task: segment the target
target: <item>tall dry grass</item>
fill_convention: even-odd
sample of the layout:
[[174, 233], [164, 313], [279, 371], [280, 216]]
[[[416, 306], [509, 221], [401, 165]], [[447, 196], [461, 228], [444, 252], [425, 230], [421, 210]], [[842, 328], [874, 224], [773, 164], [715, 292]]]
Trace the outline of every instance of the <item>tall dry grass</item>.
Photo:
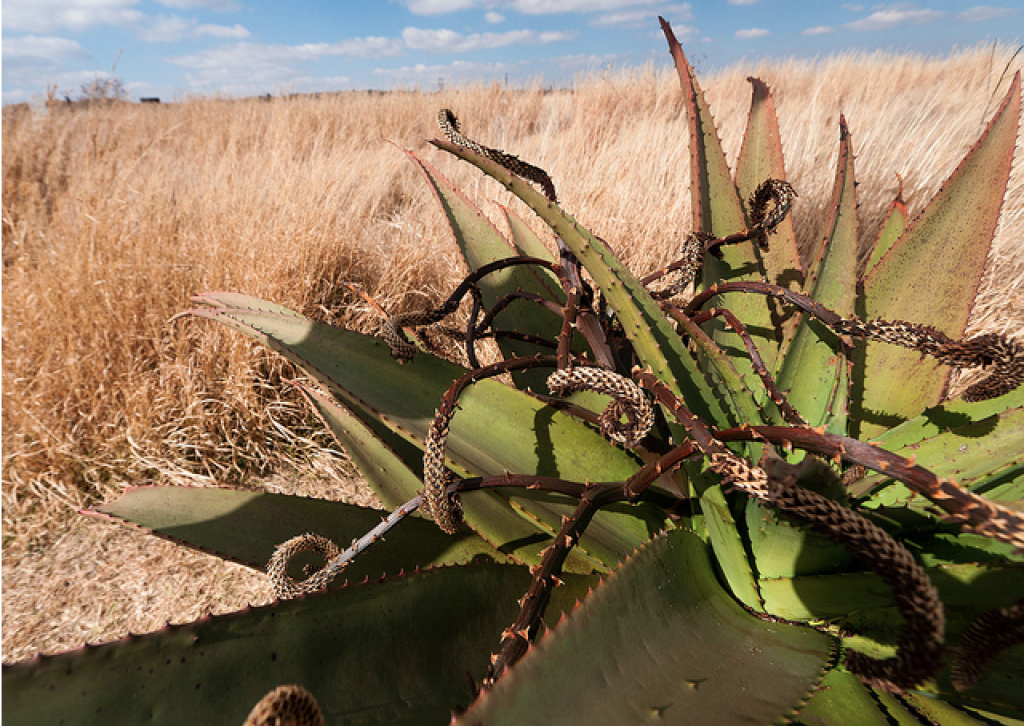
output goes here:
[[[160, 482], [292, 488], [314, 478], [328, 496], [351, 490], [351, 470], [282, 381], [296, 372], [243, 337], [200, 321], [170, 321], [197, 291], [228, 288], [278, 301], [319, 320], [373, 331], [378, 318], [343, 282], [357, 283], [391, 312], [442, 299], [463, 273], [441, 213], [401, 148], [423, 154], [498, 219], [497, 203], [517, 205], [499, 186], [427, 146], [438, 107], [453, 107], [469, 135], [549, 169], [565, 207], [612, 244], [639, 272], [669, 260], [689, 227], [688, 152], [679, 87], [673, 71], [649, 68], [581, 78], [570, 93], [477, 86], [433, 93], [353, 94], [272, 102], [203, 100], [159, 107], [119, 104], [48, 114], [5, 111], [3, 122], [3, 439], [4, 659], [159, 625], [203, 607], [240, 606], [259, 587], [211, 586], [226, 570], [188, 566], [169, 550], [156, 559], [138, 540], [122, 540], [117, 571], [134, 582], [97, 589], [97, 581], [118, 579], [85, 564], [118, 535], [105, 526], [84, 530], [71, 517], [75, 509], [113, 496], [129, 484]], [[809, 245], [825, 217], [837, 155], [839, 113], [847, 116], [857, 154], [862, 238], [872, 240], [902, 176], [911, 213], [916, 215], [978, 136], [1019, 64], [1007, 47], [986, 47], [940, 59], [876, 53], [738, 67], [702, 80], [731, 163], [739, 149], [750, 95], [746, 75], [759, 75], [775, 92], [790, 178], [801, 196], [794, 214], [799, 236]], [[1024, 180], [1019, 153], [973, 328], [1017, 330], [1024, 319]], [[194, 585], [154, 599], [145, 584], [192, 576]], [[122, 613], [135, 607], [139, 618], [110, 615], [111, 598]]]

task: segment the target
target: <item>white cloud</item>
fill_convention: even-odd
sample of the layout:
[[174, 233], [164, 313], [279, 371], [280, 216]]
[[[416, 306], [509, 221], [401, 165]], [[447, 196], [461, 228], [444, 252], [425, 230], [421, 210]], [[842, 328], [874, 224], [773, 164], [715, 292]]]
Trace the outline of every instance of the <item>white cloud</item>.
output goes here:
[[1019, 9], [1006, 8], [987, 6], [974, 6], [958, 14], [957, 18], [965, 22], [981, 22], [1009, 16], [1018, 13]]
[[77, 90], [78, 84], [71, 85], [61, 76], [60, 69], [67, 62], [88, 62], [91, 56], [74, 40], [60, 37], [31, 35], [20, 37], [4, 38], [2, 45], [2, 73], [3, 103], [27, 101], [57, 84], [57, 88]]
[[622, 10], [603, 14], [592, 21], [591, 25], [601, 27], [615, 26], [642, 27], [650, 23], [655, 16], [662, 15], [670, 15], [680, 22], [693, 20], [692, 4], [687, 3], [672, 5], [658, 5], [651, 7]]
[[519, 68], [516, 64], [496, 62], [474, 62], [457, 60], [450, 64], [439, 64], [433, 65], [423, 64], [387, 69], [379, 68], [374, 70], [374, 74], [382, 78], [388, 79], [399, 86], [420, 86], [424, 85], [435, 86], [440, 79], [444, 84], [448, 84], [500, 77]]
[[754, 5], [761, 0], [728, 0], [728, 5], [743, 6], [747, 6]]
[[580, 13], [603, 12], [614, 12], [626, 8], [648, 7], [655, 9], [664, 4], [650, 0], [560, 0], [556, 1], [548, 0], [513, 0], [508, 4], [517, 11], [526, 14]]
[[407, 7], [411, 13], [421, 15], [435, 15], [448, 13], [471, 8], [477, 4], [475, 0], [408, 0]]
[[407, 47], [414, 50], [421, 50], [434, 53], [469, 52], [478, 50], [491, 49], [519, 43], [532, 44], [546, 44], [570, 39], [574, 34], [562, 32], [539, 32], [531, 30], [515, 30], [502, 33], [479, 33], [464, 35], [449, 29], [439, 29], [433, 30], [408, 27], [402, 31], [402, 39]]
[[764, 37], [772, 34], [769, 30], [761, 28], [750, 28], [746, 29], [741, 29], [736, 31], [734, 35], [738, 39], [750, 39]]
[[59, 61], [67, 59], [85, 59], [89, 56], [79, 43], [70, 39], [59, 37], [31, 36], [4, 38], [2, 45], [3, 64], [5, 68], [9, 65], [35, 65], [41, 63], [49, 65], [56, 65]]
[[249, 37], [251, 33], [242, 25], [227, 26], [210, 24], [201, 24], [194, 19], [186, 19], [176, 15], [170, 16], [162, 15], [146, 19], [138, 25], [138, 31], [139, 37], [148, 42], [156, 43], [163, 42], [177, 42], [185, 38], [208, 37], [241, 40]]
[[497, 12], [489, 11], [484, 16], [487, 23], [493, 24], [499, 24], [505, 21], [505, 16]]
[[187, 77], [192, 87], [199, 89], [217, 88], [232, 93], [247, 93], [266, 92], [306, 77], [297, 70], [302, 64], [340, 55], [367, 57], [396, 56], [402, 53], [401, 42], [396, 39], [379, 37], [349, 39], [335, 43], [313, 43], [297, 45], [269, 44], [242, 42], [168, 59], [170, 63], [191, 70]]
[[157, 3], [167, 8], [182, 10], [196, 8], [217, 12], [233, 12], [241, 9], [241, 4], [235, 0], [156, 0]]
[[935, 22], [946, 16], [945, 12], [928, 9], [919, 9], [912, 5], [902, 4], [885, 7], [884, 5], [866, 18], [845, 24], [844, 28], [856, 31], [873, 31], [889, 29], [908, 24], [923, 24]]
[[131, 25], [145, 17], [136, 7], [138, 0], [5, 0], [3, 4], [3, 31], [18, 31], [36, 33], [48, 33], [58, 31], [79, 32], [95, 26], [110, 25], [118, 26]]
[[812, 27], [806, 28], [802, 31], [802, 35], [810, 35], [808, 36], [830, 34], [835, 32], [835, 28], [831, 26], [816, 26]]
[[573, 54], [550, 59], [550, 63], [563, 71], [583, 71], [587, 72], [612, 67], [619, 58], [617, 54], [596, 55], [592, 54]]
[[196, 24], [178, 16], [157, 16], [147, 19], [144, 23], [140, 24], [139, 37], [148, 42], [175, 42], [181, 39]]
[[397, 39], [379, 36], [368, 36], [366, 37], [348, 39], [330, 45], [331, 50], [330, 55], [344, 55], [363, 58], [388, 57], [399, 56], [403, 54], [402, 42]]
[[[649, 16], [659, 13], [671, 12], [674, 6], [666, 6], [665, 0], [402, 0], [411, 13], [422, 15], [437, 15], [459, 11], [477, 7], [498, 7], [525, 14], [538, 15], [564, 13], [620, 13], [632, 10], [644, 11]], [[491, 10], [484, 17], [490, 23], [502, 22], [505, 18], [502, 14]], [[737, 0], [743, 4], [751, 4], [760, 0]], [[605, 25], [614, 24], [605, 21]]]
[[233, 26], [229, 26], [210, 24], [201, 24], [196, 27], [196, 32], [198, 35], [224, 39], [244, 39], [250, 37], [250, 33], [247, 28], [239, 24]]

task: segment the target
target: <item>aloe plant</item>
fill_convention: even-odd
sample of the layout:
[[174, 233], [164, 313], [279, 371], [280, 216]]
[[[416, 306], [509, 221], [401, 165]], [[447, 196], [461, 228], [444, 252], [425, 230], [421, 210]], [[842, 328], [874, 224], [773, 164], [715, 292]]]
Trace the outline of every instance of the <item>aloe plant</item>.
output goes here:
[[[390, 317], [382, 339], [317, 323], [276, 304], [235, 293], [203, 293], [188, 315], [225, 324], [282, 353], [323, 385], [300, 389], [392, 514], [290, 496], [207, 489], [141, 487], [92, 512], [257, 568], [268, 566], [282, 599], [274, 604], [5, 668], [3, 714], [16, 723], [241, 723], [259, 701], [249, 723], [272, 722], [275, 706], [302, 723], [441, 723], [454, 713], [457, 723], [626, 723], [989, 724], [1024, 720], [1024, 651], [1013, 647], [1024, 631], [1024, 515], [1017, 508], [1024, 493], [1024, 345], [1000, 335], [963, 338], [1008, 181], [1020, 113], [1020, 74], [984, 134], [919, 218], [907, 225], [899, 198], [860, 279], [853, 147], [843, 120], [831, 215], [805, 268], [786, 212], [796, 201], [787, 183], [771, 91], [756, 79], [747, 130], [733, 178], [697, 79], [667, 23], [662, 23], [685, 95], [694, 219], [677, 263], [640, 277], [619, 262], [611, 247], [563, 210], [544, 171], [465, 138], [450, 112], [440, 118], [447, 138], [432, 142], [504, 184], [544, 221], [557, 238], [557, 257], [522, 219], [507, 210], [509, 241], [429, 163], [407, 151], [438, 198], [471, 273], [440, 308]], [[410, 329], [442, 321], [469, 295], [473, 309], [463, 335], [468, 367], [434, 354]], [[982, 367], [988, 376], [957, 399], [948, 397], [952, 369]], [[330, 562], [299, 582], [293, 554], [313, 548]], [[495, 338], [502, 359], [480, 364], [476, 342]], [[366, 534], [344, 553], [335, 546]]]

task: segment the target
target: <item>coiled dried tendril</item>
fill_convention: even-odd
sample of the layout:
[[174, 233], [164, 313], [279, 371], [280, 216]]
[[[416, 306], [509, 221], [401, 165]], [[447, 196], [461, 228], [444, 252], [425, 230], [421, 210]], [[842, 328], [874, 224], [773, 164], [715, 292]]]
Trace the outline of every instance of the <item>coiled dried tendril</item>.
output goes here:
[[543, 169], [523, 161], [516, 156], [480, 144], [466, 137], [461, 133], [459, 123], [454, 113], [448, 109], [440, 109], [437, 120], [439, 127], [442, 132], [450, 142], [487, 158], [493, 161], [518, 176], [537, 184], [550, 201], [557, 203], [557, 195], [551, 178]]
[[462, 509], [458, 495], [448, 493], [447, 488], [455, 479], [445, 466], [445, 446], [451, 421], [455, 412], [455, 406], [442, 406], [435, 414], [424, 441], [424, 487], [422, 495], [425, 509], [439, 527], [447, 534], [456, 534], [462, 522]]
[[839, 333], [855, 335], [912, 349], [932, 357], [942, 363], [958, 368], [981, 367], [989, 371], [989, 375], [967, 388], [963, 396], [964, 401], [973, 402], [998, 397], [1016, 389], [1024, 380], [1024, 342], [994, 333], [983, 334], [963, 341], [954, 340], [935, 328], [903, 321], [865, 321], [851, 317], [832, 323], [831, 327]]
[[762, 249], [767, 247], [767, 235], [773, 233], [778, 225], [783, 221], [790, 211], [797, 194], [793, 187], [787, 182], [775, 179], [766, 179], [757, 188], [750, 198], [749, 203], [751, 224], [759, 230], [755, 240]]
[[315, 572], [305, 580], [298, 583], [287, 575], [287, 567], [293, 557], [302, 551], [310, 551], [320, 555], [329, 563], [340, 556], [341, 552], [337, 545], [328, 538], [313, 533], [306, 533], [293, 538], [277, 546], [266, 568], [267, 574], [271, 578], [275, 593], [279, 599], [290, 599], [325, 588], [338, 573], [327, 566]]
[[[573, 391], [587, 390], [611, 396], [613, 400], [600, 415], [598, 421], [603, 434], [610, 439], [629, 447], [635, 446], [647, 435], [654, 423], [653, 407], [639, 386], [630, 379], [606, 369], [594, 367], [575, 367], [556, 371], [547, 378], [548, 389], [556, 395], [565, 395]], [[623, 415], [627, 420], [626, 424], [621, 421]]]
[[296, 685], [282, 685], [267, 694], [252, 709], [243, 726], [324, 726], [325, 721], [315, 697], [304, 687]]
[[871, 686], [892, 692], [900, 692], [917, 686], [934, 675], [944, 662], [944, 610], [936, 588], [908, 550], [882, 529], [858, 513], [822, 495], [800, 486], [793, 480], [769, 478], [767, 503], [787, 515], [804, 521], [813, 529], [831, 537], [869, 565], [890, 589], [904, 619], [894, 656], [879, 660], [858, 651], [848, 651], [845, 660], [846, 668]]
[[980, 678], [987, 664], [1006, 648], [1016, 645], [1024, 641], [1024, 597], [1007, 607], [986, 611], [973, 621], [964, 632], [956, 649], [951, 674], [954, 687], [961, 691], [971, 688]]

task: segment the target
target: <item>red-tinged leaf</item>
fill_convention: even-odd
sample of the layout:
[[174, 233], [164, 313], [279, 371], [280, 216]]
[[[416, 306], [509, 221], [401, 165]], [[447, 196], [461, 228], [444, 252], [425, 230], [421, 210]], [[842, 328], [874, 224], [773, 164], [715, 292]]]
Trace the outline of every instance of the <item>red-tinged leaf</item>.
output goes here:
[[[693, 229], [719, 236], [725, 236], [743, 229], [745, 225], [743, 210], [708, 106], [692, 68], [668, 23], [662, 19], [661, 23], [682, 86], [684, 102], [688, 118], [690, 145], [690, 164]], [[753, 255], [732, 255], [739, 257], [739, 263], [749, 265]], [[748, 244], [734, 246], [728, 253], [745, 246], [750, 251]]]
[[[759, 79], [751, 77], [747, 79], [752, 85], [752, 102], [742, 146], [737, 162], [736, 185], [742, 203], [746, 206], [759, 185], [767, 179], [786, 180], [785, 164], [774, 99], [768, 86]], [[768, 236], [768, 249], [758, 251], [768, 282], [799, 291], [805, 276], [798, 249], [791, 214]], [[783, 307], [769, 304], [781, 334], [778, 342], [765, 340], [759, 351], [769, 370], [774, 370], [778, 356], [783, 355], [795, 332], [799, 317]]]
[[[692, 232], [698, 231], [722, 237], [739, 232], [746, 228], [745, 214], [723, 151], [711, 113], [692, 68], [668, 23], [660, 19], [681, 84], [688, 122], [690, 159], [690, 189], [693, 219]], [[706, 253], [702, 270], [703, 284], [706, 288], [722, 280], [757, 280], [761, 277], [751, 241], [719, 247], [722, 259]], [[757, 331], [773, 330], [767, 302], [760, 296], [744, 296], [730, 301], [730, 308], [753, 332], [760, 347], [776, 345], [774, 339], [756, 335]], [[761, 391], [760, 381], [745, 357], [745, 349], [738, 335], [726, 329], [724, 323], [717, 319], [709, 324], [713, 339], [722, 347], [735, 352], [748, 390]], [[717, 296], [708, 303], [713, 307], [725, 306]]]
[[886, 714], [860, 679], [845, 671], [836, 669], [828, 673], [823, 680], [820, 688], [800, 711], [793, 723], [800, 725], [823, 724], [841, 724], [845, 726], [891, 726], [892, 722], [886, 718]]
[[907, 226], [907, 208], [902, 196], [902, 178], [896, 198], [891, 203], [882, 227], [866, 266], [864, 274], [868, 273], [876, 267], [878, 263], [904, 233]]
[[[786, 180], [785, 165], [774, 100], [768, 86], [759, 79], [751, 77], [747, 79], [752, 85], [752, 97], [751, 108], [741, 150], [737, 161], [736, 186], [744, 206], [760, 184], [767, 179]], [[799, 289], [804, 273], [797, 246], [791, 215], [789, 215], [768, 239], [768, 249], [760, 252], [768, 281], [792, 289]]]
[[554, 256], [530, 226], [516, 213], [503, 205], [501, 208], [512, 235], [512, 243], [521, 256], [533, 257], [555, 261]]
[[[864, 307], [868, 319], [905, 320], [932, 326], [953, 338], [962, 337], [971, 312], [999, 217], [1013, 159], [1021, 107], [1021, 80], [1018, 72], [1004, 101], [986, 131], [922, 213], [864, 279]], [[919, 353], [883, 343], [868, 343], [866, 355], [863, 404], [865, 424], [861, 435], [872, 435], [939, 402], [946, 391], [950, 369], [923, 358]]]
[[[848, 382], [846, 356], [839, 350], [838, 337], [819, 321], [804, 316], [785, 355], [778, 379], [779, 387], [788, 393], [789, 402], [800, 412], [811, 426], [826, 425], [831, 432], [846, 433]], [[856, 294], [857, 227], [854, 155], [845, 119], [840, 119], [840, 150], [830, 207], [831, 211], [808, 273], [807, 285], [813, 299], [843, 316], [854, 314]]]

